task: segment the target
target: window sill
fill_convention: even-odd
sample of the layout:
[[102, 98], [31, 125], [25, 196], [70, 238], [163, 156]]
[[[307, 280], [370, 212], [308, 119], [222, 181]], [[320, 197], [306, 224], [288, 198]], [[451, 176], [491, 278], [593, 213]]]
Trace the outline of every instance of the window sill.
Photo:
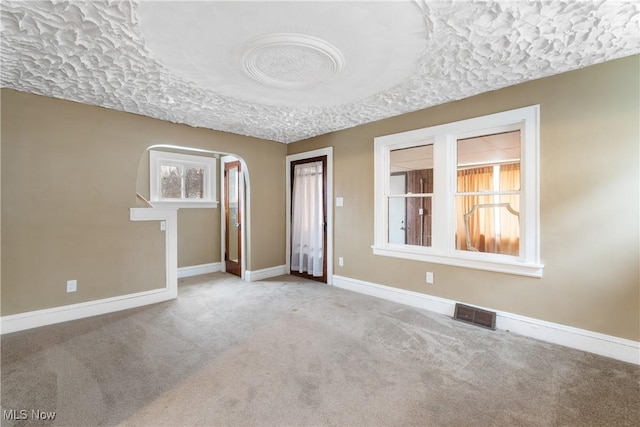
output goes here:
[[151, 200], [150, 203], [156, 208], [218, 208], [218, 201], [209, 201], [205, 202], [201, 201], [165, 201]]
[[483, 260], [464, 257], [458, 257], [427, 252], [418, 251], [412, 248], [396, 247], [372, 246], [374, 255], [386, 256], [440, 264], [482, 270], [538, 278], [542, 277], [544, 265], [540, 264], [519, 262], [510, 262], [490, 260]]

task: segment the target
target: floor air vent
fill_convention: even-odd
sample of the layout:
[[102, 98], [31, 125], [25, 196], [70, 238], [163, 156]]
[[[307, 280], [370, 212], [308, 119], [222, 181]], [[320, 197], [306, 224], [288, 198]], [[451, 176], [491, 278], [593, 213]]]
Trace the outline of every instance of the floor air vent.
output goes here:
[[495, 331], [496, 313], [465, 305], [456, 303], [455, 308], [454, 319], [493, 330]]

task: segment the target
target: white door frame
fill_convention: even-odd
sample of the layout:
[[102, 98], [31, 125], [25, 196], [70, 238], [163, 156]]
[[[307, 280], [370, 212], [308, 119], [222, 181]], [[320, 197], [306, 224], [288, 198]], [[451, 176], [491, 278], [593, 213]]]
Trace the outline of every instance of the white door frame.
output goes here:
[[240, 239], [241, 241], [241, 277], [244, 279], [246, 268], [247, 240], [246, 238], [249, 224], [247, 208], [247, 204], [245, 198], [245, 190], [248, 185], [247, 178], [248, 176], [245, 171], [246, 165], [244, 161], [240, 158], [232, 155], [225, 155], [220, 158], [220, 183], [221, 195], [220, 199], [221, 233], [221, 271], [226, 272], [225, 251], [226, 253], [226, 192], [224, 174], [225, 168], [225, 164], [232, 162], [239, 161], [241, 165], [239, 181], [239, 203], [241, 215]]
[[290, 274], [291, 242], [291, 163], [299, 160], [303, 160], [321, 156], [326, 156], [327, 160], [327, 226], [326, 232], [327, 238], [327, 258], [325, 261], [327, 265], [327, 284], [332, 286], [333, 266], [333, 215], [334, 211], [333, 196], [333, 147], [326, 147], [328, 148], [319, 149], [287, 156], [286, 159], [286, 255], [286, 271]]

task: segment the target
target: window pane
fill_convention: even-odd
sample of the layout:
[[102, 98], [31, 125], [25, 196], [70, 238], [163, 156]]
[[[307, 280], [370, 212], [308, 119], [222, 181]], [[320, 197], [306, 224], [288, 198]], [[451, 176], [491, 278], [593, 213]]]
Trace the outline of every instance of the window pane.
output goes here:
[[519, 222], [519, 195], [496, 196], [492, 195], [480, 196], [456, 196], [456, 233], [455, 237], [457, 250], [492, 253], [519, 256], [520, 229]]
[[230, 261], [238, 262], [240, 255], [238, 244], [239, 229], [237, 224], [239, 223], [239, 196], [238, 192], [239, 184], [239, 172], [238, 167], [230, 167], [227, 172], [227, 191], [228, 213], [229, 217], [228, 222], [228, 230], [229, 235], [228, 240], [229, 245], [228, 252], [228, 256]]
[[[418, 194], [425, 193], [429, 194], [433, 192], [433, 145], [430, 144], [421, 146], [394, 150], [390, 151], [390, 180], [391, 185], [390, 194]], [[401, 190], [398, 186], [400, 182], [398, 176], [404, 176], [405, 180], [404, 190], [397, 192]]]
[[185, 182], [185, 198], [204, 198], [204, 169], [195, 167], [189, 167], [186, 169]]
[[390, 197], [388, 205], [388, 216], [389, 220], [388, 229], [388, 242], [395, 244], [403, 244], [430, 247], [432, 243], [432, 201], [431, 197]]
[[474, 192], [491, 191], [493, 188], [493, 166], [486, 166], [484, 167], [479, 167], [460, 169], [459, 167], [457, 174], [457, 184], [458, 192]]
[[237, 206], [238, 200], [239, 200], [238, 187], [239, 176], [238, 171], [238, 167], [233, 167], [228, 170], [228, 201], [230, 206]]
[[169, 199], [182, 199], [181, 186], [180, 166], [162, 165], [161, 166], [162, 197], [162, 198]]
[[[458, 192], [487, 191], [499, 191], [520, 190], [520, 164], [521, 148], [520, 130], [515, 131], [493, 134], [457, 140]], [[496, 170], [490, 170], [495, 166]], [[504, 180], [502, 176], [504, 171]]]
[[406, 244], [406, 198], [402, 197], [389, 197], [388, 214], [388, 242], [395, 244]]
[[516, 190], [519, 191], [521, 186], [520, 181], [520, 162], [517, 163], [501, 164], [499, 168], [499, 190], [502, 191]]

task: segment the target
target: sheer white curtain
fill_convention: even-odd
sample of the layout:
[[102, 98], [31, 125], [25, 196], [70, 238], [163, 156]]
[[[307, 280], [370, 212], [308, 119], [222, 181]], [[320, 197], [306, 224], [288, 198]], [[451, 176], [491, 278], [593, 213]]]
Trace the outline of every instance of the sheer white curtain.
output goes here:
[[324, 218], [323, 195], [323, 166], [322, 161], [303, 164], [295, 165], [294, 170], [292, 200], [292, 250], [291, 269], [301, 273], [305, 272], [318, 278], [323, 275]]

